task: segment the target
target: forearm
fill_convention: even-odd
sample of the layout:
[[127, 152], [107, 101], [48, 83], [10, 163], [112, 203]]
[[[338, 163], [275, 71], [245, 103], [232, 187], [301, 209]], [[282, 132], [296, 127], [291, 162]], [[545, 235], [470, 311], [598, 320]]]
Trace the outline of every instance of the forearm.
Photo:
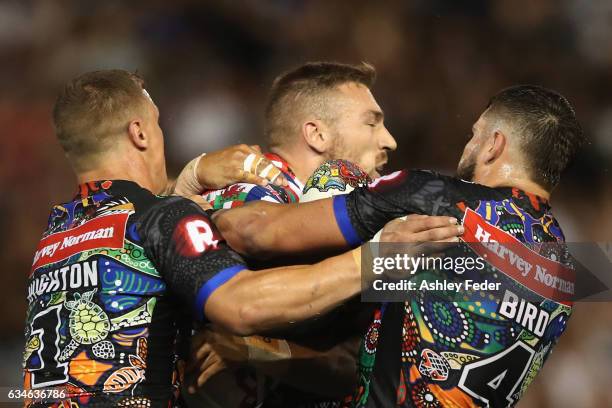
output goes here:
[[407, 180], [407, 172], [399, 172], [398, 184], [378, 190], [363, 187], [356, 189], [349, 194], [307, 203], [280, 205], [262, 202], [250, 203], [238, 208], [219, 212], [213, 219], [232, 248], [242, 254], [255, 258], [262, 259], [287, 255], [307, 255], [321, 253], [321, 251], [335, 251], [356, 246], [372, 238], [385, 224], [393, 219], [413, 213], [424, 213], [411, 196], [413, 187]]
[[[352, 337], [326, 350], [317, 350], [292, 342], [286, 342], [284, 349], [290, 351], [268, 356], [266, 348], [267, 344], [250, 340], [249, 349], [262, 348], [258, 351], [249, 352], [249, 364], [267, 375], [301, 390], [339, 399], [347, 395], [354, 390], [357, 378], [357, 367], [356, 362], [360, 341], [360, 337]], [[260, 339], [257, 335], [246, 339]], [[283, 342], [285, 341], [272, 339], [271, 342]]]
[[353, 247], [372, 238], [386, 223], [394, 219], [411, 214], [429, 214], [436, 215], [437, 210], [429, 207], [429, 202], [421, 197], [420, 191], [430, 189], [435, 192], [442, 191], [449, 186], [450, 178], [423, 171], [400, 171], [372, 183], [371, 187], [358, 188], [346, 195], [306, 203], [279, 205], [263, 202], [251, 203], [238, 208], [219, 212], [213, 219], [232, 248], [238, 252], [250, 257], [262, 259], [287, 255], [307, 255], [324, 251], [331, 251]]
[[337, 224], [331, 200], [321, 200], [309, 203], [280, 205], [264, 202], [253, 202], [234, 209], [220, 211], [214, 216], [213, 220], [231, 247], [238, 252], [253, 258], [262, 259], [287, 255], [295, 256], [316, 254], [320, 256], [322, 252], [330, 253], [334, 251], [346, 250], [350, 247]]
[[243, 271], [212, 293], [205, 306], [206, 316], [212, 321], [237, 334], [247, 335], [286, 326], [292, 322], [308, 319], [327, 312], [361, 291], [361, 277], [359, 259], [361, 248], [352, 251], [323, 261], [313, 265], [284, 267], [258, 271]]

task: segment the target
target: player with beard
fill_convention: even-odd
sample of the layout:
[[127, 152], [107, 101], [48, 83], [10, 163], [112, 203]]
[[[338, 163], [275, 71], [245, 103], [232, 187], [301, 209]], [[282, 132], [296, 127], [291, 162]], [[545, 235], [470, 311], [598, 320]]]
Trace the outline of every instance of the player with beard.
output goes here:
[[[138, 76], [122, 70], [87, 72], [66, 84], [55, 103], [53, 117], [56, 133], [79, 183], [76, 197], [51, 209], [48, 225], [37, 248], [28, 278], [28, 306], [25, 331], [26, 343], [23, 361], [25, 390], [31, 391], [25, 405], [33, 407], [66, 406], [169, 407], [182, 406], [177, 393], [181, 375], [177, 360], [179, 329], [194, 319], [213, 323], [234, 334], [249, 335], [314, 317], [336, 307], [360, 291], [360, 265], [355, 261], [359, 248], [314, 264], [252, 271], [247, 268], [241, 256], [230, 249], [200, 206], [182, 197], [160, 196], [167, 185], [163, 133], [159, 125], [159, 111]], [[449, 224], [448, 217], [430, 217], [427, 224], [418, 221], [402, 223], [403, 239], [417, 240], [424, 235], [430, 238], [448, 239], [457, 235], [459, 226]], [[402, 238], [389, 236], [394, 241]]]
[[[370, 177], [377, 177], [388, 159], [388, 152], [396, 149], [396, 142], [384, 125], [384, 114], [371, 92], [376, 76], [375, 68], [368, 64], [352, 65], [329, 62], [310, 62], [283, 73], [274, 80], [265, 109], [265, 138], [270, 151], [263, 156], [275, 164], [288, 182], [285, 186], [270, 184], [262, 186], [246, 183], [235, 184], [222, 189], [206, 191], [202, 196], [214, 209], [235, 208], [252, 201], [260, 200], [283, 204], [299, 202], [307, 178], [324, 162], [334, 159], [342, 159], [355, 164], [342, 167], [365, 184]], [[244, 340], [219, 333], [203, 333], [218, 345], [225, 340], [232, 350], [223, 354], [223, 348], [202, 344], [197, 353], [197, 368], [204, 367], [195, 380], [201, 387], [211, 375], [217, 378], [200, 390], [199, 395], [209, 405], [232, 406], [242, 393], [227, 393], [227, 388], [247, 388], [243, 398], [249, 401], [236, 402], [242, 406], [255, 405], [265, 399], [267, 406], [335, 406], [341, 397], [354, 386], [354, 370], [359, 341], [357, 337], [332, 348], [324, 346], [328, 339], [318, 339], [313, 333], [314, 326], [310, 325], [310, 334], [296, 337], [323, 351], [309, 350], [301, 340], [300, 344], [282, 342], [283, 346], [292, 348], [293, 359], [289, 359], [287, 354], [276, 355], [276, 366], [257, 364], [271, 358], [269, 353], [259, 353], [260, 361], [251, 353], [250, 364], [276, 377], [263, 378], [248, 367], [239, 367], [233, 375], [228, 372], [217, 375], [217, 371], [224, 371], [228, 363], [247, 359], [246, 346], [239, 344], [244, 341], [257, 342], [256, 338]], [[262, 156], [254, 155], [245, 159], [245, 169], [261, 174], [269, 175], [266, 165], [258, 163]], [[303, 393], [292, 387], [277, 385], [279, 379], [317, 392]], [[317, 372], [317, 383], [304, 383], [303, 378], [311, 376]], [[306, 258], [305, 262], [321, 258], [320, 254]], [[201, 165], [196, 171], [203, 174], [207, 172]], [[192, 172], [188, 170], [178, 178], [183, 179]], [[294, 255], [289, 263], [297, 263]], [[251, 261], [251, 267], [260, 264]], [[207, 337], [198, 337], [202, 342]]]
[[[247, 202], [259, 200], [282, 203], [297, 202], [302, 193], [305, 181], [324, 161], [336, 159], [347, 160], [359, 166], [372, 177], [376, 177], [387, 161], [387, 153], [396, 149], [396, 142], [384, 125], [384, 114], [370, 90], [376, 79], [375, 68], [368, 64], [354, 65], [326, 62], [307, 63], [281, 75], [274, 80], [266, 106], [265, 117], [265, 138], [270, 151], [264, 155], [278, 167], [290, 182], [287, 188], [282, 189], [275, 185], [262, 186], [246, 183], [236, 184], [222, 189], [205, 191], [203, 196], [216, 209], [237, 207]], [[268, 174], [267, 164], [261, 164], [261, 155], [245, 159], [245, 170], [251, 169]]]
[[[310, 203], [275, 206], [260, 203], [217, 214], [214, 220], [233, 247], [244, 253], [255, 255], [259, 252], [281, 256], [295, 252], [354, 246], [369, 239], [388, 221], [407, 214], [429, 214], [454, 216], [463, 220], [465, 242], [495, 241], [510, 245], [533, 263], [550, 266], [550, 280], [532, 275], [523, 276], [510, 264], [490, 264], [474, 278], [501, 284], [501, 292], [465, 292], [465, 298], [455, 301], [433, 292], [416, 293], [408, 302], [383, 304], [375, 313], [361, 347], [359, 384], [352, 405], [362, 407], [512, 406], [518, 401], [540, 369], [564, 330], [572, 309], [570, 289], [574, 279], [568, 254], [547, 254], [539, 243], [564, 243], [565, 237], [551, 210], [549, 199], [561, 176], [584, 142], [583, 134], [570, 103], [556, 92], [537, 86], [525, 85], [508, 88], [495, 95], [475, 124], [458, 166], [458, 179], [423, 170], [402, 171], [377, 179], [367, 188], [359, 188], [347, 195]], [[278, 237], [300, 235], [301, 240], [285, 240]], [[453, 281], [461, 277], [450, 270], [447, 279]], [[317, 219], [316, 225], [291, 221]], [[523, 308], [530, 311], [530, 319], [522, 319]], [[537, 328], [533, 323], [536, 317], [546, 323]]]

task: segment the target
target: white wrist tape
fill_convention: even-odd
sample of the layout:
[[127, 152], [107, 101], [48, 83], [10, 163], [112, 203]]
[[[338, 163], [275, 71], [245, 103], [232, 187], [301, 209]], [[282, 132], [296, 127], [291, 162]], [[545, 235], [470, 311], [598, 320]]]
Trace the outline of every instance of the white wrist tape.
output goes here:
[[202, 157], [206, 155], [206, 153], [204, 153], [199, 156], [188, 163], [178, 176], [175, 186], [174, 193], [175, 194], [187, 197], [194, 195], [199, 194], [204, 190], [204, 186], [201, 185], [197, 175], [197, 168]]
[[258, 168], [263, 160], [264, 160], [264, 157], [260, 156], [259, 156], [257, 161], [252, 168], [252, 173], [256, 173]]
[[260, 173], [259, 176], [263, 178], [266, 178], [270, 172], [274, 167], [274, 165], [272, 164], [270, 164], [264, 168]]
[[245, 159], [243, 165], [243, 170], [246, 172], [251, 172], [251, 169], [254, 161], [256, 157], [256, 154], [252, 153], [250, 153]]
[[205, 156], [206, 154], [207, 153], [202, 153], [201, 155], [196, 158], [194, 163], [193, 170], [193, 177], [198, 183], [199, 185], [199, 179], [197, 173], [197, 171], [201, 158]]

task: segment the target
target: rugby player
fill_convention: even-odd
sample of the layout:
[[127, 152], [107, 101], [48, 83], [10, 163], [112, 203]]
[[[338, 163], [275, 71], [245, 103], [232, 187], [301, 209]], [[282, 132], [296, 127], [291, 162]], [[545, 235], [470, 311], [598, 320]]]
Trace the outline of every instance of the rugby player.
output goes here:
[[[406, 214], [448, 215], [462, 219], [466, 232], [462, 238], [467, 242], [493, 240], [498, 242], [531, 244], [547, 242], [562, 243], [565, 237], [551, 210], [549, 199], [563, 172], [585, 141], [571, 104], [559, 93], [537, 86], [524, 85], [508, 88], [495, 95], [475, 123], [457, 169], [458, 179], [427, 171], [402, 171], [377, 179], [367, 188], [359, 188], [349, 194], [310, 203], [277, 206], [259, 203], [216, 214], [215, 222], [233, 248], [251, 256], [272, 251], [278, 256], [298, 252], [355, 246], [369, 239], [388, 221]], [[353, 400], [354, 407], [377, 407], [512, 406], [518, 401], [541, 368], [563, 331], [572, 310], [571, 302], [534, 273], [522, 280], [511, 265], [501, 265], [497, 274], [488, 269], [479, 276], [501, 284], [502, 294], [469, 291], [461, 302], [452, 302], [431, 292], [418, 293], [409, 302], [384, 304], [375, 314], [361, 347], [359, 384]], [[530, 260], [549, 266], [551, 261], [532, 244], [526, 252]], [[571, 268], [557, 268], [550, 282], [573, 282]], [[563, 265], [572, 264], [566, 254], [555, 259]], [[531, 310], [532, 319], [521, 319], [523, 307]], [[536, 329], [533, 322], [536, 317], [547, 323]], [[300, 240], [285, 240], [285, 236], [300, 236]], [[317, 218], [317, 223], [299, 222]], [[450, 273], [447, 279], [456, 279], [458, 275]]]
[[[246, 335], [310, 318], [333, 308], [360, 291], [360, 266], [355, 261], [359, 248], [313, 265], [250, 271], [240, 256], [229, 248], [200, 206], [186, 198], [157, 196], [167, 187], [163, 133], [158, 124], [159, 112], [138, 76], [122, 70], [88, 72], [68, 83], [58, 97], [53, 112], [56, 134], [76, 175], [79, 185], [77, 195], [70, 201], [52, 208], [47, 227], [36, 251], [28, 282], [28, 302], [24, 364], [24, 388], [28, 390], [54, 388], [63, 394], [37, 394], [42, 398], [26, 401], [26, 406], [77, 406], [158, 407], [178, 406], [178, 384], [181, 374], [176, 364], [180, 333], [194, 319], [211, 322], [234, 334]], [[461, 230], [444, 216], [428, 220], [439, 227], [422, 231], [424, 223], [405, 223], [403, 240], [421, 236], [451, 239]]]
[[[237, 207], [247, 202], [259, 200], [281, 203], [297, 202], [302, 194], [305, 180], [325, 161], [335, 159], [347, 160], [357, 165], [372, 177], [376, 177], [387, 161], [388, 152], [396, 149], [397, 144], [384, 125], [384, 113], [374, 98], [370, 90], [376, 80], [376, 70], [369, 64], [354, 65], [326, 62], [310, 62], [284, 73], [274, 80], [265, 109], [264, 133], [269, 150], [264, 156], [277, 166], [288, 181], [288, 188], [280, 189], [277, 185], [257, 186], [252, 183], [237, 184], [221, 189], [205, 191], [203, 196], [216, 209]], [[263, 171], [268, 167], [262, 156], [251, 157], [244, 170], [251, 168]], [[179, 193], [196, 190], [183, 187]]]
[[[269, 150], [264, 156], [277, 166], [288, 182], [285, 187], [276, 185], [258, 186], [252, 183], [238, 183], [222, 189], [204, 191], [203, 197], [215, 209], [235, 208], [249, 202], [261, 200], [281, 204], [300, 202], [306, 179], [325, 161], [341, 159], [357, 164], [342, 168], [364, 182], [370, 177], [377, 177], [388, 159], [387, 154], [398, 146], [384, 124], [384, 113], [370, 91], [377, 77], [374, 67], [365, 63], [354, 65], [329, 62], [309, 62], [279, 75], [273, 82], [265, 109], [264, 133]], [[255, 355], [268, 364], [261, 365], [252, 352], [249, 363], [269, 373], [272, 367], [276, 379], [263, 379], [267, 386], [262, 388], [253, 372], [240, 367], [232, 378], [222, 381], [217, 374], [214, 382], [200, 389], [198, 397], [206, 400], [208, 405], [231, 406], [240, 394], [226, 392], [227, 388], [242, 384], [242, 388], [250, 386], [244, 396], [253, 407], [266, 398], [266, 405], [285, 406], [324, 406], [333, 406], [329, 394], [338, 400], [354, 387], [356, 357], [360, 338], [330, 348], [321, 346], [327, 339], [316, 341], [323, 324], [318, 324], [319, 330], [312, 330], [305, 336], [310, 344], [318, 344], [319, 351], [308, 352], [304, 345], [281, 341], [281, 345], [293, 351], [273, 356], [269, 353], [261, 352]], [[196, 354], [198, 367], [205, 367], [195, 381], [200, 386], [218, 370], [226, 369], [222, 355], [216, 356], [216, 349], [221, 352], [223, 348], [203, 344]], [[199, 189], [187, 178], [192, 172], [186, 169], [181, 175], [177, 186], [179, 193], [191, 195]], [[255, 154], [244, 168], [268, 174], [265, 163], [258, 164], [262, 156]], [[289, 387], [277, 386], [278, 381], [287, 382], [318, 392], [305, 394]], [[239, 339], [227, 335], [225, 340], [244, 341], [266, 345], [275, 340]], [[239, 358], [233, 350], [241, 347], [234, 343], [230, 365]], [[218, 333], [212, 335], [218, 345], [223, 340], [223, 336]], [[278, 370], [281, 360], [287, 360], [283, 370]], [[235, 403], [242, 407], [249, 405], [246, 400]], [[316, 382], [304, 382], [303, 378], [317, 378]], [[268, 361], [273, 358], [277, 359], [276, 365], [271, 366]], [[197, 172], [206, 173], [202, 165]], [[297, 263], [294, 256], [290, 263]], [[195, 337], [198, 342], [205, 338]]]

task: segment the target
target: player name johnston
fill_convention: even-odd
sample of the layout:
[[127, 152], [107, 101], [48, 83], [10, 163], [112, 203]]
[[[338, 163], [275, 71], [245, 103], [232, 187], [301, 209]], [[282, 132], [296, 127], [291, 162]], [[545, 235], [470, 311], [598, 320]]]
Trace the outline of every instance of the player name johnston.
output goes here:
[[32, 281], [28, 287], [28, 301], [32, 302], [38, 297], [46, 293], [97, 286], [98, 282], [98, 278], [97, 259], [90, 261], [78, 262], [42, 274]]

